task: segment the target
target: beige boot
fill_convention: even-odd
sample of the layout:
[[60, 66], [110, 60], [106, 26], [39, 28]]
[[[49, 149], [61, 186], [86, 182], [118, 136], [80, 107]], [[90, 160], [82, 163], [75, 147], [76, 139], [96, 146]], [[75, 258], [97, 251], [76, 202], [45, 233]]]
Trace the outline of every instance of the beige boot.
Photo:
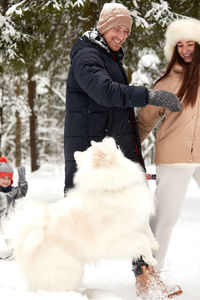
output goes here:
[[182, 292], [181, 288], [178, 286], [173, 287], [172, 289], [166, 286], [161, 279], [159, 275], [155, 272], [153, 267], [147, 267], [144, 265], [145, 266], [141, 266], [141, 268], [143, 272], [143, 274], [136, 276], [136, 292], [139, 297], [144, 300], [168, 299], [180, 295]]

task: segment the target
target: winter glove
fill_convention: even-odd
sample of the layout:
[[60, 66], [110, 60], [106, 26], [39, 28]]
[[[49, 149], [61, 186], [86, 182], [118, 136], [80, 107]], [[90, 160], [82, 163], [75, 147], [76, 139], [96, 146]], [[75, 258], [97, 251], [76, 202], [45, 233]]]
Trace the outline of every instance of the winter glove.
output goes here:
[[25, 173], [25, 167], [18, 167], [18, 172], [19, 182], [26, 182]]
[[181, 105], [180, 100], [173, 94], [172, 93], [165, 90], [148, 90], [149, 94], [148, 104], [156, 106], [160, 106], [165, 108], [168, 109], [173, 112], [177, 112], [181, 111], [182, 106]]

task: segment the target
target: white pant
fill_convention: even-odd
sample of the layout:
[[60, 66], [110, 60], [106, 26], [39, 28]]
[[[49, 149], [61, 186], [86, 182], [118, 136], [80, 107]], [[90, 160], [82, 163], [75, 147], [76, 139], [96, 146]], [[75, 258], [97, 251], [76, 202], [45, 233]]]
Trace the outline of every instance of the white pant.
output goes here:
[[178, 219], [180, 215], [184, 200], [190, 180], [193, 177], [199, 186], [200, 188], [200, 165], [188, 166], [178, 166], [156, 165], [157, 181], [157, 187], [155, 192], [156, 200], [156, 211], [155, 215], [150, 219], [151, 227], [156, 239], [160, 245], [159, 250], [155, 254], [158, 263], [156, 267], [157, 271], [163, 268], [164, 262], [165, 257], [168, 247], [171, 236], [174, 226]]

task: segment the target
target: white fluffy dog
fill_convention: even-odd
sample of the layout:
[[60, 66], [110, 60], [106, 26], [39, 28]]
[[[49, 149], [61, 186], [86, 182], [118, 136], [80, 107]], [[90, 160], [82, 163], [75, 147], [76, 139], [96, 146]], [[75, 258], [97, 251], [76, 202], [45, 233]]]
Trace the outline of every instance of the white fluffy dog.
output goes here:
[[75, 157], [78, 167], [74, 180], [76, 186], [68, 194], [67, 198], [52, 204], [45, 204], [29, 208], [30, 212], [25, 213], [26, 220], [22, 219], [23, 226], [18, 232], [14, 245], [16, 258], [27, 280], [30, 290], [42, 289], [47, 291], [78, 290], [83, 274], [84, 264], [102, 259], [109, 259], [118, 258], [122, 259], [143, 257], [148, 264], [155, 265], [156, 262], [152, 255], [152, 250], [156, 250], [158, 246], [149, 227], [149, 218], [154, 210], [153, 197], [147, 185], [144, 174], [139, 165], [126, 158], [116, 146], [115, 141], [111, 138], [107, 138], [100, 142], [92, 142], [92, 146], [83, 152], [75, 152]]

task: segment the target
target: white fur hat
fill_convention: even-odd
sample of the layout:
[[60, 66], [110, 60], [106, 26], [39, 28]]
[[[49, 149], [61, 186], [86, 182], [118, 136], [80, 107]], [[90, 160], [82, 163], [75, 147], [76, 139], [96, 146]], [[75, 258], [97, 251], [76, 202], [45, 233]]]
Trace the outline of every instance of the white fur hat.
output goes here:
[[168, 61], [171, 59], [174, 49], [176, 45], [179, 40], [183, 40], [185, 39], [197, 42], [199, 45], [200, 43], [200, 21], [197, 20], [192, 18], [189, 18], [185, 19], [181, 19], [171, 22], [168, 27], [165, 35], [165, 39], [164, 54]]

